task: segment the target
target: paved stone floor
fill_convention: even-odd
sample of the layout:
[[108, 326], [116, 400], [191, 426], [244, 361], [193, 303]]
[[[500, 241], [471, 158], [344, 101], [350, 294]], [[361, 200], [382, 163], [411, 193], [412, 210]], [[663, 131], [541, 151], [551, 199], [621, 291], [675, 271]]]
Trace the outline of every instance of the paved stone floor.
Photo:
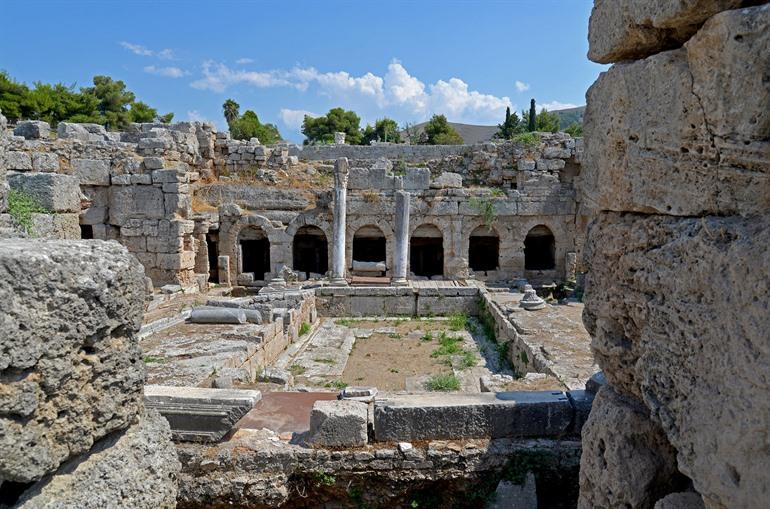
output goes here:
[[570, 389], [582, 389], [589, 378], [599, 370], [590, 348], [591, 339], [582, 322], [583, 303], [574, 302], [564, 304], [548, 305], [544, 310], [528, 311], [519, 308], [519, 302], [523, 296], [523, 293], [496, 292], [491, 294], [494, 301], [504, 309], [509, 309], [513, 312], [509, 315], [518, 327], [527, 331], [522, 337], [528, 343], [538, 348], [551, 363], [551, 367], [561, 381]]
[[265, 428], [277, 433], [302, 433], [309, 430], [311, 410], [315, 401], [336, 399], [337, 393], [323, 392], [277, 392], [264, 393], [261, 400], [235, 425], [235, 429], [260, 429]]

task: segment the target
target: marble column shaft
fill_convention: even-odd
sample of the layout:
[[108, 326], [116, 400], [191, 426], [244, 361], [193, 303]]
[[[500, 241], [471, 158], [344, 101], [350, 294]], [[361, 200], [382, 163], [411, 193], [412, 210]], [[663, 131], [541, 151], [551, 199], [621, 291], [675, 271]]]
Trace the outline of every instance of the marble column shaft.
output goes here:
[[410, 200], [410, 196], [408, 192], [399, 189], [395, 194], [395, 236], [394, 267], [392, 281], [392, 285], [407, 285], [407, 266], [409, 247]]
[[349, 171], [349, 164], [347, 158], [340, 158], [335, 161], [334, 176], [335, 181], [334, 194], [333, 217], [333, 249], [332, 270], [331, 283], [339, 285], [343, 285], [347, 284], [345, 278], [346, 218], [346, 206], [347, 186]]

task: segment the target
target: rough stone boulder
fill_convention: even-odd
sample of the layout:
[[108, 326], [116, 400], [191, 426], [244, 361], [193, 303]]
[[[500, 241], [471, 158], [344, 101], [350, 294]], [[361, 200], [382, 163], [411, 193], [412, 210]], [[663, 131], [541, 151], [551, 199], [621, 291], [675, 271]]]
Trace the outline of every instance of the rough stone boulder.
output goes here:
[[640, 402], [618, 395], [612, 388], [604, 386], [598, 393], [593, 403], [593, 409], [582, 430], [583, 450], [581, 457], [580, 496], [579, 509], [612, 509], [623, 507], [630, 509], [651, 508], [656, 501], [676, 487], [682, 476], [677, 474], [675, 450], [669, 445], [661, 427], [649, 420], [647, 408]]
[[135, 333], [141, 322], [145, 290], [142, 266], [123, 247], [113, 242], [91, 241], [70, 242], [14, 239], [0, 242], [0, 393], [0, 481], [32, 482], [55, 470], [63, 461], [89, 450], [97, 440], [134, 422], [142, 407], [142, 388], [145, 374], [141, 351]]
[[770, 345], [770, 311], [770, 216], [685, 218], [608, 213], [601, 214], [589, 232], [586, 256], [589, 267], [583, 319], [592, 338], [592, 347], [608, 381], [615, 389], [643, 400], [654, 419], [660, 422], [671, 444], [677, 449], [679, 470], [693, 480], [696, 490], [716, 507], [756, 507], [756, 501], [770, 498], [770, 450], [765, 446], [770, 415]]
[[139, 423], [118, 434], [112, 435], [96, 445], [86, 458], [78, 458], [62, 465], [57, 475], [40, 481], [27, 490], [18, 504], [18, 509], [31, 509], [43, 507], [91, 509], [117, 509], [122, 508], [143, 509], [163, 509], [176, 507], [177, 486], [176, 479], [181, 466], [177, 458], [176, 449], [170, 439], [171, 435], [167, 421], [154, 411], [148, 411]]
[[585, 164], [582, 176], [585, 199], [594, 209], [682, 215], [767, 213], [770, 209], [770, 167], [766, 163], [770, 156], [770, 94], [765, 73], [758, 71], [770, 67], [770, 5], [720, 13], [711, 18], [683, 48], [658, 54], [643, 60], [615, 65], [601, 76], [588, 91], [585, 119]]
[[318, 401], [314, 403], [311, 415], [309, 439], [312, 444], [323, 447], [353, 447], [367, 445], [367, 435], [368, 411], [366, 403], [348, 400], [334, 400], [332, 401]]
[[31, 197], [42, 207], [51, 212], [80, 212], [80, 195], [78, 179], [69, 175], [46, 173], [14, 173], [7, 176], [10, 188], [21, 192]]
[[49, 137], [50, 131], [50, 126], [47, 122], [35, 120], [25, 120], [18, 122], [14, 130], [14, 135], [23, 137], [26, 139], [45, 139]]
[[709, 17], [722, 11], [739, 7], [747, 2], [740, 0], [595, 0], [589, 23], [589, 59], [599, 63], [611, 63], [625, 60], [640, 59], [665, 50], [678, 47], [690, 38]]

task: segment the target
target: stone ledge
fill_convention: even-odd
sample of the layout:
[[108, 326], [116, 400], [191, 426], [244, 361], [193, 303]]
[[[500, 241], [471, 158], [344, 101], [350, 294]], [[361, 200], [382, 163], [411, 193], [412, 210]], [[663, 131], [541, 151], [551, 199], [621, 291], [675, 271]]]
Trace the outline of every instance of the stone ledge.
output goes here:
[[566, 394], [560, 391], [544, 391], [540, 392], [513, 392], [470, 394], [442, 394], [395, 396], [385, 399], [376, 399], [374, 410], [374, 426], [375, 438], [379, 441], [406, 441], [432, 439], [541, 437], [561, 436], [568, 432], [573, 418], [573, 408]]
[[222, 439], [232, 428], [234, 424], [250, 410], [261, 398], [261, 392], [253, 390], [217, 389], [147, 385], [145, 389], [145, 407], [158, 410], [168, 421], [171, 427], [173, 440], [180, 441], [213, 442]]

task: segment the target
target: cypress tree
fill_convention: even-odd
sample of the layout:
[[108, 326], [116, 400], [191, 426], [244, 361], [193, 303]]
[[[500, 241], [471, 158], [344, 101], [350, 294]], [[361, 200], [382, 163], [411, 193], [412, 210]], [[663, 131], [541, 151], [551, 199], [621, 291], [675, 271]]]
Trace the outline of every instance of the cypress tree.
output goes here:
[[535, 98], [531, 99], [529, 115], [528, 122], [528, 131], [532, 132], [536, 131], [536, 107]]
[[509, 124], [510, 114], [510, 107], [507, 107], [506, 110], [505, 121], [504, 125], [508, 125]]

